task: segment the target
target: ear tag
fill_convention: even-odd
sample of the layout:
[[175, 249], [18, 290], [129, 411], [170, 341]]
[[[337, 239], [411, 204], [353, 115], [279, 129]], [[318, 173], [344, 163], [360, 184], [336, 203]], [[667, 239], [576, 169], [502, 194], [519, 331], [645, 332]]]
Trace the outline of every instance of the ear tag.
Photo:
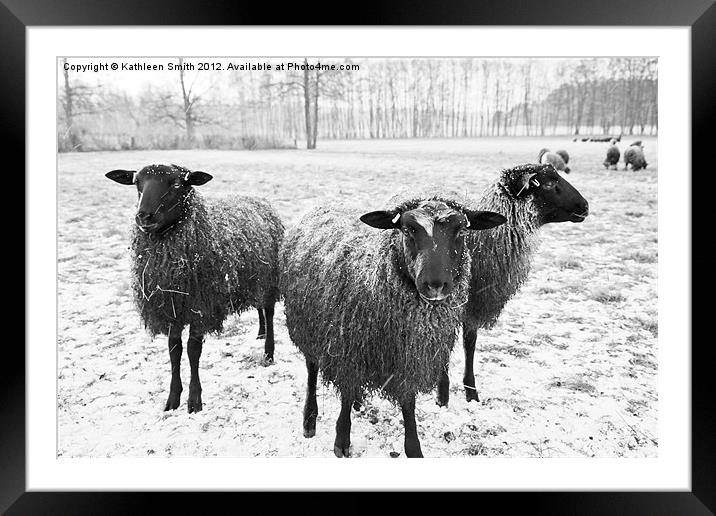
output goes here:
[[397, 223], [400, 218], [401, 214], [399, 213], [397, 213], [392, 220], [392, 223], [395, 224]]
[[531, 180], [532, 184], [536, 187], [539, 187], [540, 185], [539, 181], [537, 179], [533, 178]]
[[184, 176], [183, 180], [186, 181], [187, 181], [189, 176], [191, 173], [192, 172], [187, 172]]
[[133, 172], [133, 176], [132, 181], [133, 184], [136, 184], [137, 176], [137, 172], [135, 172], [137, 171]]
[[468, 227], [469, 228], [471, 224], [469, 219], [467, 215], [468, 214], [464, 214], [465, 219], [466, 223], [466, 227]]

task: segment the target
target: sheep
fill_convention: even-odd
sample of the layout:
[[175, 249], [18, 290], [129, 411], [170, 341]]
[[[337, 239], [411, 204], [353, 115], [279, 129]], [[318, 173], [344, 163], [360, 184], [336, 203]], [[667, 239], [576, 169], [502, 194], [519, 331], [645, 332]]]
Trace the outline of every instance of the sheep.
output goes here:
[[547, 148], [542, 148], [538, 155], [537, 162], [541, 164], [551, 164], [556, 170], [560, 171], [564, 171], [566, 173], [570, 173], [570, 168], [566, 166], [564, 159], [559, 154], [550, 152]]
[[607, 150], [606, 158], [603, 163], [604, 167], [608, 169], [613, 166], [616, 171], [620, 156], [620, 151], [616, 144], [616, 139], [612, 138], [610, 147]]
[[165, 411], [178, 408], [182, 389], [180, 374], [183, 328], [189, 326], [187, 346], [191, 375], [187, 405], [189, 413], [202, 411], [201, 387], [198, 370], [204, 335], [210, 332], [221, 333], [226, 315], [257, 308], [264, 327], [259, 329], [259, 334], [265, 333], [264, 363], [272, 363], [274, 350], [273, 317], [275, 302], [279, 299], [278, 280], [278, 253], [284, 230], [281, 220], [266, 200], [245, 196], [228, 196], [217, 198], [204, 198], [193, 188], [209, 182], [213, 177], [206, 172], [193, 171], [174, 164], [147, 166], [138, 171], [113, 170], [105, 174], [107, 178], [124, 185], [135, 185], [139, 197], [131, 241], [132, 281], [135, 303], [145, 327], [151, 336], [167, 335], [172, 375]]
[[572, 141], [577, 142], [575, 141], [590, 142], [608, 142], [613, 139], [619, 142], [622, 136], [621, 134], [616, 137], [611, 136], [599, 137], [574, 137]]
[[[281, 252], [281, 291], [283, 295], [287, 329], [293, 342], [305, 356], [308, 375], [308, 386], [303, 415], [303, 434], [308, 438], [315, 436], [317, 411], [316, 386], [319, 370], [324, 384], [331, 384], [341, 396], [341, 410], [337, 421], [334, 454], [338, 457], [350, 456], [350, 407], [366, 394], [377, 393], [401, 405], [405, 428], [405, 452], [408, 457], [422, 457], [414, 415], [416, 394], [433, 390], [447, 362], [456, 337], [467, 295], [470, 260], [463, 243], [466, 233], [495, 226], [504, 222], [506, 218], [496, 213], [466, 209], [455, 201], [431, 198], [407, 201], [388, 210], [374, 211], [358, 217], [359, 213], [344, 206], [315, 208], [303, 217], [298, 224], [287, 232]], [[377, 233], [358, 221], [387, 232]]]
[[637, 141], [625, 150], [623, 155], [624, 163], [624, 170], [627, 170], [630, 164], [632, 166], [632, 170], [636, 171], [642, 168], [646, 169], [648, 164], [645, 159], [642, 145], [636, 145]]
[[[531, 267], [531, 260], [539, 245], [538, 231], [544, 224], [570, 221], [580, 223], [587, 217], [589, 210], [588, 203], [574, 187], [557, 173], [551, 165], [526, 164], [502, 171], [498, 180], [488, 187], [476, 204], [469, 201], [462, 196], [443, 194], [449, 198], [457, 199], [474, 209], [494, 211], [504, 214], [508, 219], [506, 223], [489, 231], [471, 232], [466, 237], [466, 244], [472, 256], [469, 295], [463, 318], [463, 342], [465, 354], [465, 368], [463, 382], [467, 401], [479, 401], [473, 370], [473, 362], [477, 328], [489, 329], [495, 324], [505, 304], [518, 290], [527, 278]], [[438, 387], [437, 405], [446, 406], [449, 400], [449, 378], [447, 367], [441, 377]]]
[[555, 153], [559, 155], [563, 160], [565, 164], [568, 164], [569, 162], [569, 155], [566, 150], [562, 150], [564, 149], [560, 150], [557, 150]]

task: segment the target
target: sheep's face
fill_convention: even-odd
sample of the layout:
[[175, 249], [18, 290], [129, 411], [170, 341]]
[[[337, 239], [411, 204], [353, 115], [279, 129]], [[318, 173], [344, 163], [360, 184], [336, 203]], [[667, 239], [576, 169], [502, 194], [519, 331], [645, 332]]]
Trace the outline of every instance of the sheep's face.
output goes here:
[[464, 259], [464, 236], [466, 231], [492, 228], [505, 222], [505, 217], [492, 212], [468, 210], [457, 210], [440, 201], [424, 201], [417, 208], [405, 211], [379, 211], [367, 213], [361, 217], [361, 221], [373, 227], [381, 229], [397, 229], [401, 231], [402, 249], [406, 270], [421, 298], [432, 305], [443, 302], [451, 293]]
[[588, 203], [580, 193], [550, 165], [525, 167], [523, 173], [516, 178], [519, 184], [511, 186], [513, 190], [518, 190], [517, 197], [531, 196], [540, 216], [540, 222], [543, 224], [569, 221], [574, 222], [581, 222], [588, 216], [589, 210]]
[[106, 177], [121, 184], [130, 185], [136, 185], [138, 200], [135, 222], [140, 230], [148, 233], [161, 234], [176, 223], [185, 213], [187, 200], [193, 190], [193, 186], [202, 185], [211, 180], [212, 176], [204, 172], [188, 170], [178, 166], [150, 165], [138, 171], [116, 170], [107, 173]]

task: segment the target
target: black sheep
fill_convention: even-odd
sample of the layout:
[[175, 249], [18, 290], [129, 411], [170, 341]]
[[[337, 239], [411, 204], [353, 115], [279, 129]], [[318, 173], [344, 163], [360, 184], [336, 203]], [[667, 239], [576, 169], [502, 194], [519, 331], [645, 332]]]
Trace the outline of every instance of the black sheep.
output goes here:
[[[473, 360], [478, 329], [489, 329], [494, 325], [508, 300], [516, 293], [527, 278], [531, 268], [532, 259], [539, 246], [539, 233], [542, 226], [549, 223], [571, 222], [580, 223], [587, 217], [589, 210], [588, 203], [580, 193], [550, 165], [527, 164], [502, 171], [498, 180], [485, 190], [480, 200], [476, 202], [459, 193], [446, 191], [441, 187], [430, 187], [422, 196], [437, 195], [454, 200], [473, 209], [486, 210], [504, 214], [507, 220], [504, 224], [486, 231], [471, 232], [466, 235], [465, 242], [471, 254], [471, 274], [468, 299], [463, 318], [463, 340], [465, 355], [465, 367], [463, 383], [467, 400], [479, 401], [473, 369]], [[439, 382], [437, 403], [442, 406], [447, 405], [449, 400], [449, 379], [447, 365]], [[392, 198], [388, 203], [392, 204], [401, 200], [401, 195]]]
[[308, 388], [303, 421], [304, 437], [315, 436], [317, 411], [316, 386], [319, 370], [324, 382], [332, 384], [341, 395], [341, 410], [336, 427], [334, 454], [339, 457], [349, 457], [350, 437], [350, 407], [367, 393], [380, 393], [401, 406], [405, 425], [405, 452], [408, 457], [422, 457], [415, 419], [415, 397], [418, 392], [428, 392], [435, 388], [453, 347], [467, 293], [471, 260], [463, 243], [466, 234], [501, 224], [506, 219], [496, 213], [468, 210], [455, 202], [433, 198], [409, 200], [384, 211], [369, 212], [359, 218], [364, 224], [388, 231], [378, 232], [358, 222], [360, 212], [332, 207], [315, 208], [287, 232], [281, 254], [281, 291], [284, 296], [287, 327], [292, 341], [305, 354], [308, 373]]
[[152, 336], [159, 334], [168, 335], [172, 376], [169, 395], [164, 411], [179, 407], [182, 386], [179, 372], [182, 352], [182, 333], [185, 326], [189, 326], [187, 349], [191, 372], [188, 402], [188, 412], [202, 411], [201, 387], [198, 370], [204, 335], [209, 332], [220, 332], [228, 313], [240, 313], [252, 307], [257, 308], [265, 326], [265, 361], [272, 362], [274, 347], [273, 324], [274, 305], [278, 298], [278, 252], [284, 229], [278, 216], [266, 201], [254, 197], [232, 196], [204, 199], [194, 188], [213, 179], [210, 174], [173, 165], [150, 165], [138, 171], [114, 170], [105, 175], [110, 179], [123, 185], [135, 185], [139, 200], [136, 214], [131, 247], [133, 268], [132, 281], [136, 304], [146, 328]]

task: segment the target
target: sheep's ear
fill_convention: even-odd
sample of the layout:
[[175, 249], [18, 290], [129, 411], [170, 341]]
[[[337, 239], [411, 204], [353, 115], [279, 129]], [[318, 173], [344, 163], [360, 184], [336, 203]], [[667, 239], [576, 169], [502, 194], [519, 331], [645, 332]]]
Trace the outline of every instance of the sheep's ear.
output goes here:
[[506, 222], [507, 219], [502, 215], [494, 212], [475, 210], [465, 210], [465, 214], [468, 224], [467, 229], [474, 230], [478, 230], [489, 229], [500, 225]]
[[400, 213], [389, 211], [375, 211], [364, 214], [359, 218], [362, 222], [372, 227], [380, 229], [392, 229], [400, 227]]
[[121, 184], [127, 185], [131, 185], [134, 183], [135, 171], [123, 170], [113, 170], [105, 174], [105, 177], [114, 181]]
[[190, 185], [195, 186], [199, 186], [204, 184], [210, 181], [214, 177], [206, 172], [200, 171], [191, 171], [186, 174], [184, 178], [185, 182]]

